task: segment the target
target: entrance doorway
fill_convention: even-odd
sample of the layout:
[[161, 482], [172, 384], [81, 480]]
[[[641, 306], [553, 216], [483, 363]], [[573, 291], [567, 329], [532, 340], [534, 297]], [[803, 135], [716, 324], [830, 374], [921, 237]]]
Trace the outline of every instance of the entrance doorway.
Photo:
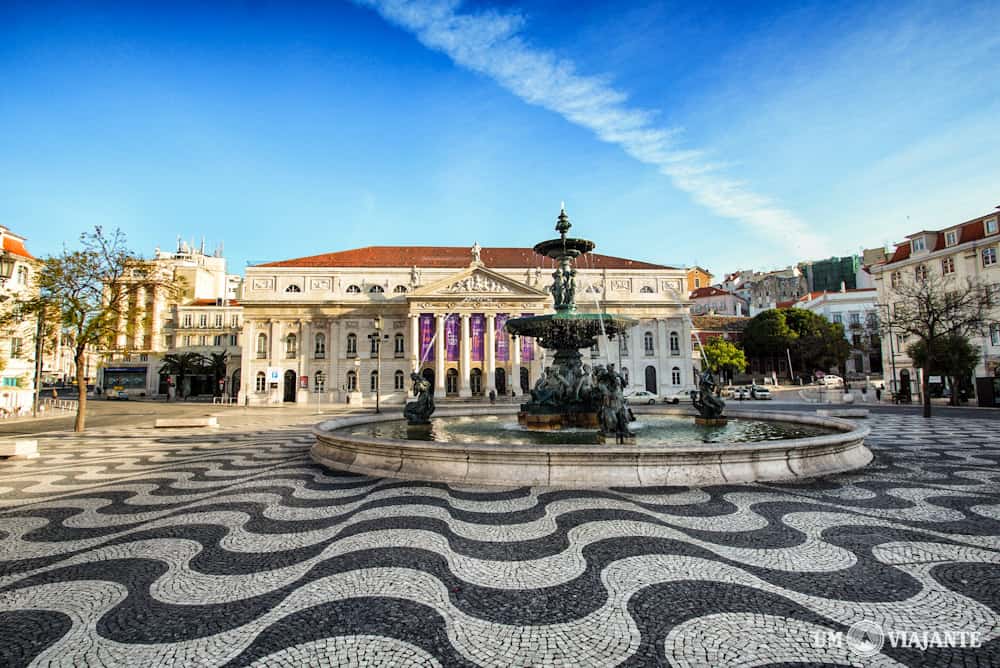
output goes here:
[[529, 369], [525, 367], [521, 367], [520, 372], [520, 385], [522, 394], [528, 394], [530, 386], [530, 374]]
[[446, 395], [450, 396], [454, 396], [458, 394], [458, 374], [457, 369], [451, 368], [446, 371]]
[[650, 392], [655, 394], [657, 391], [657, 386], [656, 369], [652, 366], [647, 366], [645, 369], [645, 389]]
[[296, 402], [296, 373], [292, 370], [287, 370], [284, 374], [283, 399], [284, 402]]
[[241, 369], [237, 369], [233, 372], [230, 387], [230, 397], [237, 397], [240, 388], [241, 378]]
[[433, 395], [435, 390], [435, 373], [433, 369], [428, 367], [421, 372], [421, 376], [430, 384], [430, 394]]
[[472, 369], [470, 377], [470, 387], [472, 395], [482, 395], [483, 392], [482, 387], [482, 370], [477, 368], [476, 369]]

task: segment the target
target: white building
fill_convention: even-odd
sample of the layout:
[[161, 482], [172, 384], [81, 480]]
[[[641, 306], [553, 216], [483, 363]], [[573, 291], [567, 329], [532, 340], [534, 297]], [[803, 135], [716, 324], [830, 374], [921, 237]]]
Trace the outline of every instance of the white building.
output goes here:
[[739, 316], [747, 316], [749, 309], [748, 301], [740, 296], [713, 286], [708, 286], [695, 289], [690, 293], [689, 298], [691, 302], [690, 310], [692, 314], [701, 315], [709, 314]]
[[[383, 246], [362, 248], [248, 267], [242, 300], [244, 318], [241, 400], [253, 404], [308, 401], [318, 392], [324, 401], [344, 401], [350, 396], [371, 398], [379, 386], [383, 400], [403, 402], [410, 387], [409, 373], [415, 369], [433, 381], [438, 397], [468, 397], [496, 392], [522, 394], [535, 383], [546, 362], [546, 352], [532, 341], [511, 339], [502, 327], [506, 319], [552, 311], [552, 298], [547, 289], [554, 264], [528, 248], [426, 247]], [[689, 327], [686, 321], [685, 273], [682, 269], [590, 253], [577, 264], [577, 307], [582, 311], [601, 309], [635, 318], [639, 323], [626, 339], [609, 346], [605, 339], [588, 355], [591, 363], [613, 362], [627, 374], [632, 389], [646, 388], [659, 392], [693, 385]]]
[[[884, 262], [869, 267], [877, 290], [879, 303], [891, 304], [894, 298], [892, 287], [906, 281], [913, 281], [926, 272], [950, 278], [959, 289], [970, 279], [991, 287], [994, 294], [1000, 294], [1000, 265], [997, 258], [1000, 253], [1000, 216], [994, 212], [936, 231], [922, 231], [909, 235]], [[1000, 371], [1000, 309], [994, 306], [986, 335], [969, 339], [982, 353], [975, 372], [976, 376], [987, 380], [986, 387], [979, 383], [979, 391], [992, 393], [985, 401], [986, 405], [1000, 405], [1000, 378], [994, 378]], [[914, 397], [919, 394], [920, 372], [906, 353], [907, 346], [913, 342], [898, 334], [883, 338], [882, 349], [886, 370], [892, 377], [892, 388], [909, 386]]]
[[[0, 331], [0, 359], [3, 363], [0, 379], [0, 410], [12, 415], [25, 410], [32, 404], [34, 375], [35, 341], [37, 322], [35, 317], [27, 315], [21, 317], [14, 313], [14, 320]], [[31, 298], [37, 294], [34, 282], [39, 263], [25, 248], [25, 238], [0, 225], [0, 250], [8, 260], [13, 260], [10, 278], [6, 278], [0, 286], [0, 301], [11, 304]]]
[[802, 297], [794, 303], [794, 307], [808, 310], [821, 316], [831, 322], [844, 325], [845, 336], [851, 345], [851, 356], [847, 359], [845, 372], [849, 378], [882, 373], [881, 341], [878, 335], [877, 294], [875, 288], [851, 289], [843, 288], [837, 292], [820, 291], [810, 293]]

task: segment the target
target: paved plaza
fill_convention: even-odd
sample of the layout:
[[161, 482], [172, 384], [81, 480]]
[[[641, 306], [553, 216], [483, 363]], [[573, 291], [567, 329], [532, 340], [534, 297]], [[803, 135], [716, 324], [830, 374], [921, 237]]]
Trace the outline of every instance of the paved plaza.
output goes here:
[[[218, 431], [157, 431], [141, 426], [98, 429], [80, 437], [63, 434], [39, 435], [41, 459], [0, 464], [0, 665], [387, 665], [640, 665], [741, 666], [773, 663], [887, 665], [1000, 665], [1000, 439], [995, 418], [970, 419], [883, 414], [871, 417], [874, 463], [862, 472], [802, 483], [690, 488], [584, 490], [531, 488], [473, 489], [330, 473], [310, 463], [309, 415], [282, 422], [263, 415], [228, 421]], [[862, 621], [875, 631], [848, 642], [847, 631]]]

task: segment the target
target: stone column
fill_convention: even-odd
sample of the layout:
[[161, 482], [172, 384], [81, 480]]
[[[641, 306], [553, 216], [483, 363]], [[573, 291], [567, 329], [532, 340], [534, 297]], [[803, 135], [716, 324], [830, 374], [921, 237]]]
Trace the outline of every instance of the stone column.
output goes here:
[[640, 387], [644, 387], [644, 364], [642, 364], [643, 355], [642, 340], [642, 328], [641, 324], [632, 328], [629, 333], [629, 357], [630, 375], [629, 384], [631, 388]]
[[491, 313], [486, 314], [486, 330], [485, 353], [486, 366], [485, 375], [486, 375], [484, 392], [488, 395], [491, 390], [495, 392], [495, 368], [496, 364], [495, 355], [495, 314]]
[[[298, 323], [298, 330], [297, 335], [299, 344], [297, 352], [298, 353], [297, 366], [298, 371], [297, 384], [303, 375], [311, 376], [308, 365], [308, 360], [312, 354], [311, 340], [312, 328], [309, 321], [300, 320]], [[304, 390], [299, 389], [296, 396], [298, 402], [308, 401], [309, 387]]]
[[420, 349], [419, 314], [409, 314], [410, 324], [410, 352], [411, 366], [413, 371], [419, 371], [421, 350]]
[[256, 376], [257, 370], [252, 363], [256, 353], [255, 340], [256, 323], [251, 323], [244, 318], [240, 332], [243, 344], [240, 349], [240, 369], [241, 381], [237, 399], [240, 403], [245, 405], [247, 398], [255, 392]]
[[657, 392], [669, 385], [670, 377], [669, 377], [671, 366], [670, 362], [671, 358], [668, 343], [667, 324], [663, 319], [658, 319], [657, 322], [657, 381], [658, 385]]
[[436, 333], [435, 356], [435, 394], [443, 397], [445, 393], [445, 314], [436, 314]]
[[511, 387], [519, 397], [522, 393], [522, 389], [520, 384], [521, 370], [521, 339], [510, 337], [511, 344], [509, 348], [512, 361], [511, 370], [511, 376], [509, 383], [508, 394]]
[[471, 349], [470, 326], [470, 315], [466, 313], [461, 314], [460, 339], [460, 362], [459, 397], [467, 397], [471, 396], [470, 374], [471, 370]]

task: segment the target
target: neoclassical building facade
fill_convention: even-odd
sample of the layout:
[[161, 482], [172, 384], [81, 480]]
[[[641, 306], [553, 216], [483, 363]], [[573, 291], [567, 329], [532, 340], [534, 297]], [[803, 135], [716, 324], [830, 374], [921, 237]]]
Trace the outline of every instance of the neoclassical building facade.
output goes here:
[[[437, 398], [515, 394], [519, 396], [535, 383], [546, 364], [546, 352], [532, 340], [511, 338], [504, 329], [506, 319], [551, 312], [553, 300], [547, 288], [554, 265], [528, 248], [484, 248], [474, 247], [368, 247], [247, 267], [242, 299], [243, 319], [240, 401], [254, 404], [372, 399], [378, 388], [382, 401], [403, 402], [410, 387], [409, 373], [415, 370], [433, 382]], [[610, 343], [605, 339], [583, 356], [592, 364], [614, 363], [628, 376], [630, 388], [661, 392], [694, 386], [685, 270], [599, 254], [588, 254], [577, 264], [577, 305], [581, 311], [605, 310], [634, 318], [638, 323], [624, 339]]]

